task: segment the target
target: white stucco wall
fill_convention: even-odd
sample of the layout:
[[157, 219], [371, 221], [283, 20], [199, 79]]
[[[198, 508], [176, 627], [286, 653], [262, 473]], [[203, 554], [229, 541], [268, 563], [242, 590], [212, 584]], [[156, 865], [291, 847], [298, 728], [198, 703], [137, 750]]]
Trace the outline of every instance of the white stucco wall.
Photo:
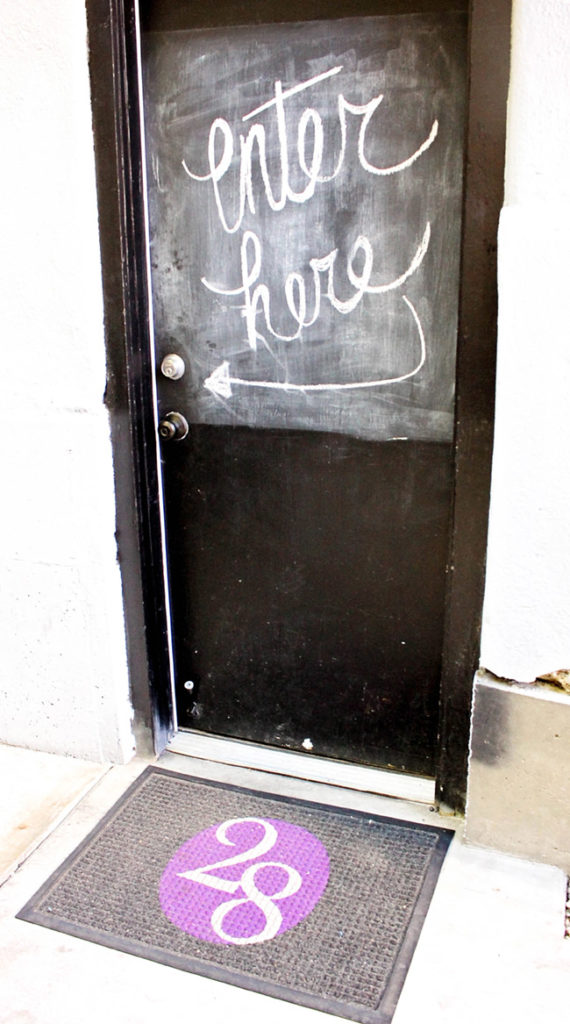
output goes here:
[[512, 68], [509, 106], [505, 207], [502, 215], [499, 243], [499, 335], [496, 424], [489, 545], [481, 659], [483, 666], [500, 676], [528, 682], [543, 673], [570, 668], [570, 331], [568, 310], [570, 277], [570, 0], [514, 0]]
[[114, 496], [108, 419], [103, 404], [105, 359], [84, 9], [79, 0], [3, 0], [0, 42], [0, 115], [2, 150], [0, 184], [2, 200], [1, 317], [3, 364], [1, 379], [0, 434], [2, 477], [0, 623], [0, 741], [99, 760], [125, 761], [133, 750], [120, 583], [114, 539]]

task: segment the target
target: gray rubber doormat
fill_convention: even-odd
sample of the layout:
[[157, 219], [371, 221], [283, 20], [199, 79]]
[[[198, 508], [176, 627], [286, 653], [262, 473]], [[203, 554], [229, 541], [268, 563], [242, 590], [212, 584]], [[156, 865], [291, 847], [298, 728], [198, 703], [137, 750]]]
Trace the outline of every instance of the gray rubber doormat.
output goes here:
[[452, 831], [252, 791], [149, 767], [17, 916], [22, 919], [174, 967], [368, 1024], [391, 1021], [451, 837]]

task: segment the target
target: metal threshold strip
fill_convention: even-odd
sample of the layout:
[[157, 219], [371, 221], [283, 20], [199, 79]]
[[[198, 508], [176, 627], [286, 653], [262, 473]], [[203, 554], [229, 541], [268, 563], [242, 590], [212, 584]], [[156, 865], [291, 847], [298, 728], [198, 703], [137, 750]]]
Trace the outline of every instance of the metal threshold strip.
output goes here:
[[229, 765], [277, 774], [405, 800], [416, 803], [433, 804], [435, 799], [435, 779], [426, 777], [402, 774], [372, 767], [333, 760], [233, 739], [210, 735], [191, 730], [180, 730], [167, 747], [170, 752]]

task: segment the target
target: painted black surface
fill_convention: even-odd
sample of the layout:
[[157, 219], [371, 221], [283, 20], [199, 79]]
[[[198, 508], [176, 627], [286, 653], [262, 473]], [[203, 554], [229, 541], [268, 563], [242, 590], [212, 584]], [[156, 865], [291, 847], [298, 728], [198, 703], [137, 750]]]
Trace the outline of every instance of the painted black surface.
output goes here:
[[455, 468], [453, 522], [441, 692], [440, 749], [436, 791], [439, 800], [461, 810], [465, 808], [473, 679], [479, 664], [481, 621], [484, 591], [494, 412], [497, 312], [497, 234], [503, 197], [507, 92], [508, 88], [511, 18], [511, 0], [472, 0], [470, 40], [470, 90], [466, 159], [456, 403]]
[[[306, 739], [317, 754], [434, 775], [451, 485], [465, 76], [465, 17], [441, 14], [281, 25], [246, 29], [151, 34], [143, 46], [153, 300], [158, 362], [169, 350], [182, 354], [188, 369], [181, 381], [158, 381], [161, 412], [177, 408], [195, 425], [185, 442], [163, 446], [164, 474], [179, 724], [299, 750]], [[279, 80], [286, 91], [324, 72], [326, 80], [287, 99], [287, 162], [276, 125], [263, 126], [273, 195], [286, 164], [292, 189], [301, 193], [308, 182], [295, 144], [296, 127], [308, 105], [323, 122], [325, 177], [300, 203], [290, 198], [276, 211], [254, 162], [250, 198], [231, 231], [241, 178], [238, 159], [223, 187], [223, 215], [210, 182], [194, 181], [186, 171], [205, 174], [210, 124], [223, 115], [235, 154], [244, 117], [273, 97]], [[309, 262], [334, 250], [346, 272], [351, 248], [365, 231], [375, 256], [374, 282], [396, 281], [387, 293], [363, 295], [350, 311], [336, 309], [327, 272], [309, 287], [309, 304], [322, 287], [325, 309], [292, 340], [270, 336], [272, 323], [288, 334], [292, 326], [283, 298], [285, 275], [296, 269], [310, 278]], [[258, 239], [271, 316], [262, 302], [248, 325], [246, 288], [232, 296], [205, 287], [204, 280], [234, 288], [248, 232]], [[209, 376], [231, 359], [231, 375], [266, 384], [250, 387], [234, 381], [226, 394], [208, 389]], [[351, 113], [342, 145], [340, 96], [362, 109]], [[417, 160], [386, 175], [369, 173], [366, 161], [383, 168], [404, 163], [420, 147]], [[425, 337], [425, 362], [410, 379], [396, 380], [414, 366]], [[322, 392], [265, 386], [276, 385], [327, 385]], [[336, 263], [334, 293], [346, 300], [355, 292], [339, 285]], [[363, 111], [372, 119], [363, 157]], [[427, 249], [413, 272], [406, 273], [423, 241]], [[352, 387], [379, 378], [390, 379], [389, 386]], [[367, 104], [382, 95], [386, 117]]]
[[140, 0], [142, 31], [168, 31], [220, 26], [255, 24], [285, 23], [306, 20], [325, 19], [395, 14], [407, 14], [456, 11], [463, 12], [468, 10], [470, 0], [289, 0], [288, 4], [278, 3], [273, 0], [223, 0], [212, 6], [190, 0], [170, 0], [166, 3], [155, 0]]
[[[478, 656], [486, 542], [492, 433], [496, 304], [496, 229], [502, 201], [506, 104], [509, 64], [511, 0], [311, 0], [292, 0], [285, 8], [275, 0], [222, 0], [208, 7], [188, 0], [142, 0], [143, 25], [148, 29], [169, 29], [340, 16], [436, 10], [469, 10], [469, 110], [458, 360], [458, 392], [452, 553], [446, 607], [446, 633], [443, 660], [437, 793], [440, 800], [460, 810], [465, 800], [472, 679]], [[127, 231], [124, 204], [128, 199], [130, 172], [139, 176], [142, 163], [141, 139], [137, 121], [137, 90], [133, 74], [125, 75], [126, 64], [136, 69], [137, 55], [133, 32], [135, 0], [87, 0], [91, 79], [108, 354], [108, 404], [111, 414], [117, 496], [117, 532], [123, 582], [130, 669], [137, 722], [153, 720], [157, 748], [173, 728], [164, 601], [153, 596], [163, 592], [162, 566], [158, 564], [156, 540], [149, 545], [144, 536], [160, 537], [157, 479], [150, 474], [147, 495], [139, 492], [145, 464], [154, 460], [154, 444], [129, 426], [129, 420], [150, 419], [152, 380], [137, 373], [136, 361], [126, 357], [133, 335], [126, 327], [139, 300], [131, 278], [123, 273], [144, 245], [144, 227], [140, 216]], [[127, 390], [126, 373], [138, 374], [138, 387]], [[142, 467], [133, 479], [133, 460]], [[150, 676], [151, 704], [147, 693]]]
[[[189, 438], [165, 451], [165, 482], [180, 725], [297, 749], [310, 738], [314, 753], [433, 774], [436, 739], [451, 468], [449, 446], [417, 443], [378, 444], [330, 434], [193, 426]], [[183, 687], [188, 679], [196, 685], [191, 693]]]
[[152, 731], [152, 742], [159, 753], [173, 734], [174, 714], [171, 686], [159, 496], [157, 445], [154, 423], [154, 400], [152, 392], [145, 240], [143, 228], [143, 188], [139, 126], [134, 7], [119, 0], [91, 0], [88, 4], [89, 54], [97, 180], [107, 356], [106, 405], [110, 414], [116, 493], [116, 535], [122, 576], [129, 673], [132, 697], [137, 711], [139, 730]]
[[[192, 422], [325, 430], [373, 439], [452, 440], [453, 430], [466, 76], [466, 19], [462, 14], [347, 19], [188, 32], [152, 33], [144, 42], [146, 137], [149, 189], [154, 321], [160, 355], [171, 349], [184, 355], [188, 370], [176, 389]], [[195, 180], [227, 161], [215, 191], [211, 180]], [[284, 96], [281, 122], [275, 97], [280, 83]], [[315, 155], [317, 130], [322, 133], [320, 158]], [[306, 173], [315, 159], [317, 182]], [[422, 334], [428, 353], [422, 359]]]

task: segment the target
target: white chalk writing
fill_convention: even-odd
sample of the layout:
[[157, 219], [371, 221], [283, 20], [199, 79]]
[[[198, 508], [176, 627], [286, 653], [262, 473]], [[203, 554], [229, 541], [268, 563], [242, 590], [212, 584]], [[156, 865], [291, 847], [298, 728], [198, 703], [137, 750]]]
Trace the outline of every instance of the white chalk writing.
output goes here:
[[[279, 181], [272, 185], [267, 164], [266, 129], [262, 123], [253, 124], [246, 135], [240, 134], [240, 166], [237, 205], [232, 222], [226, 207], [235, 204], [235, 189], [233, 178], [228, 185], [229, 197], [224, 200], [220, 186], [232, 164], [234, 156], [234, 136], [230, 125], [224, 117], [215, 118], [210, 128], [208, 142], [208, 173], [200, 174], [190, 170], [186, 161], [182, 162], [185, 172], [196, 181], [211, 182], [219, 218], [224, 230], [229, 233], [236, 233], [242, 225], [246, 208], [254, 215], [256, 211], [252, 169], [254, 148], [256, 148], [265, 196], [270, 209], [276, 212], [282, 210], [287, 202], [304, 203], [313, 196], [317, 185], [330, 182], [339, 175], [345, 160], [347, 144], [347, 112], [362, 119], [357, 140], [357, 157], [362, 168], [371, 175], [386, 176], [397, 173], [411, 166], [432, 144], [438, 133], [438, 121], [434, 120], [428, 135], [413, 153], [394, 165], [383, 167], [374, 166], [366, 157], [366, 134], [372, 117], [384, 98], [382, 92], [364, 104], [354, 104], [347, 101], [342, 93], [338, 95], [337, 104], [341, 140], [339, 157], [332, 174], [321, 175], [324, 150], [324, 133], [322, 117], [316, 109], [307, 106], [298, 121], [296, 149], [299, 166], [308, 181], [302, 191], [295, 191], [290, 184], [289, 142], [285, 108], [285, 101], [292, 95], [343, 70], [339, 67], [285, 91], [280, 80], [274, 83], [274, 98], [241, 118], [246, 120], [266, 110], [275, 108], [279, 148]], [[312, 129], [312, 149], [308, 159], [306, 150], [309, 125]]]
[[[321, 275], [326, 275], [326, 286], [325, 297], [337, 312], [345, 315], [353, 311], [365, 294], [382, 294], [397, 289], [416, 271], [421, 264], [428, 248], [430, 236], [430, 225], [428, 221], [422, 239], [407, 269], [395, 279], [384, 284], [370, 284], [373, 266], [373, 253], [371, 243], [364, 234], [357, 238], [349, 254], [347, 262], [347, 277], [354, 290], [353, 296], [343, 301], [335, 293], [334, 270], [339, 250], [334, 249], [323, 257], [310, 259], [314, 300], [312, 312], [307, 317], [307, 303], [305, 279], [299, 272], [291, 272], [285, 280], [285, 293], [287, 306], [298, 327], [293, 334], [283, 334], [276, 330], [272, 324], [270, 313], [270, 294], [267, 284], [256, 284], [261, 274], [262, 258], [262, 245], [257, 235], [252, 231], [244, 231], [241, 247], [241, 285], [236, 288], [228, 288], [202, 279], [202, 283], [212, 292], [229, 296], [244, 295], [242, 314], [245, 318], [248, 343], [252, 349], [256, 349], [258, 339], [265, 342], [265, 336], [260, 333], [256, 325], [259, 306], [262, 310], [266, 329], [274, 338], [284, 341], [292, 341], [300, 338], [304, 327], [313, 325], [320, 315], [322, 290]], [[359, 273], [355, 267], [358, 254], [364, 256], [362, 268]]]
[[[335, 154], [325, 154], [325, 133], [322, 114], [313, 106], [306, 106], [297, 118], [296, 133], [292, 133], [289, 98], [317, 87], [339, 75], [341, 65], [285, 89], [280, 79], [274, 82], [272, 98], [242, 115], [242, 123], [253, 122], [246, 133], [241, 131], [237, 148], [232, 127], [223, 116], [215, 117], [210, 126], [207, 145], [207, 172], [200, 173], [183, 161], [184, 172], [195, 182], [210, 184], [218, 219], [224, 232], [233, 236], [243, 228], [245, 215], [257, 216], [261, 198], [275, 214], [291, 203], [300, 205], [309, 202], [318, 188], [326, 186], [341, 174], [349, 150], [348, 116], [359, 120], [354, 155], [362, 171], [376, 179], [401, 173], [413, 165], [434, 143], [440, 127], [435, 119], [428, 133], [411, 154], [388, 166], [378, 166], [370, 160], [367, 134], [385, 95], [379, 92], [364, 103], [351, 103], [340, 91], [336, 97]], [[245, 326], [247, 345], [255, 352], [260, 341], [268, 347], [268, 336], [279, 342], [290, 343], [303, 340], [303, 332], [318, 321], [324, 300], [342, 317], [352, 313], [366, 295], [380, 296], [398, 289], [420, 268], [429, 246], [432, 226], [427, 222], [421, 238], [398, 275], [385, 282], [374, 280], [374, 253], [371, 241], [363, 232], [355, 238], [346, 257], [341, 259], [338, 248], [310, 257], [304, 267], [286, 274], [283, 288], [288, 322], [276, 323], [269, 286], [263, 279], [263, 244], [258, 232], [251, 229], [242, 230], [239, 251], [239, 283], [201, 278], [202, 284], [215, 295], [241, 298], [240, 310]], [[414, 320], [421, 347], [420, 359], [412, 370], [399, 375], [343, 385], [259, 382], [232, 378], [226, 361], [205, 380], [205, 387], [220, 397], [230, 398], [233, 384], [305, 391], [377, 386], [406, 380], [418, 373], [426, 359], [425, 338], [417, 311], [407, 297], [403, 296]], [[269, 166], [266, 128], [261, 116], [273, 117], [279, 158]], [[343, 264], [346, 281], [339, 284]]]

